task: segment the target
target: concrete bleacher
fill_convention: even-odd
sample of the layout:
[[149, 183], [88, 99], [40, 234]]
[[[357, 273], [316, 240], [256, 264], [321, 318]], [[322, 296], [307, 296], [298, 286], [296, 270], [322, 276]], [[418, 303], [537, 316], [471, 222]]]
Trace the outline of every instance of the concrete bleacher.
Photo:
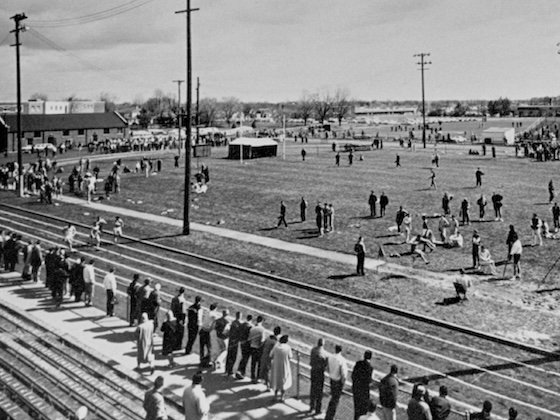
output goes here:
[[[0, 418], [26, 419], [36, 417], [39, 411], [44, 418], [62, 419], [71, 417], [80, 406], [87, 405], [90, 413], [88, 419], [143, 419], [142, 402], [145, 391], [152, 387], [152, 382], [158, 374], [165, 378], [164, 394], [167, 398], [169, 419], [180, 419], [184, 417], [180, 412], [182, 391], [198, 368], [198, 355], [177, 357], [178, 368], [167, 368], [167, 360], [158, 354], [160, 341], [156, 341], [156, 373], [150, 376], [147, 371], [135, 373], [136, 359], [134, 331], [125, 320], [105, 317], [104, 312], [94, 307], [84, 307], [83, 303], [66, 302], [59, 310], [54, 309], [48, 292], [43, 285], [20, 281], [19, 276], [3, 272], [0, 276], [0, 315], [19, 323], [19, 328], [0, 325]], [[204, 386], [211, 401], [211, 419], [299, 419], [308, 407], [292, 397], [283, 403], [272, 403], [272, 394], [264, 392], [264, 385], [254, 385], [247, 381], [234, 381], [221, 373], [205, 371]]]

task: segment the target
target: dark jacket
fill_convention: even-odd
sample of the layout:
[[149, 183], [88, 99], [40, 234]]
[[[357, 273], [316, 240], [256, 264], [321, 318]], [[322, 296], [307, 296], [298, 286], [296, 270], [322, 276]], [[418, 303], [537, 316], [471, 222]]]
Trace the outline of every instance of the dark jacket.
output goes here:
[[394, 374], [389, 374], [380, 381], [379, 386], [379, 398], [381, 406], [386, 408], [390, 408], [392, 409], [396, 407], [398, 394], [399, 382]]

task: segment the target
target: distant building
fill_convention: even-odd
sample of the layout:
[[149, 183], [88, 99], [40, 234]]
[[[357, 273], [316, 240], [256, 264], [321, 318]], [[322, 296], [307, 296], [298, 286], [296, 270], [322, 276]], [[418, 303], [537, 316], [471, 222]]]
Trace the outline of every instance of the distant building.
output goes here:
[[[56, 145], [66, 142], [72, 142], [85, 145], [95, 140], [114, 137], [128, 137], [128, 121], [117, 112], [112, 113], [64, 114], [45, 114], [41, 115], [23, 114], [21, 122], [22, 128], [22, 146], [30, 146], [41, 143], [50, 143]], [[11, 151], [17, 151], [17, 116], [13, 114], [0, 116], [0, 152]]]
[[357, 116], [367, 116], [390, 115], [401, 115], [416, 114], [418, 111], [417, 107], [375, 107], [359, 106], [354, 107], [354, 114]]
[[483, 142], [487, 144], [500, 144], [513, 145], [515, 142], [515, 132], [514, 128], [490, 127], [482, 132], [481, 137]]
[[556, 116], [560, 116], [560, 105], [538, 105], [520, 104], [517, 106], [517, 110], [519, 117], [537, 117]]
[[[21, 112], [24, 114], [48, 114], [67, 114], [90, 113], [101, 113], [105, 112], [105, 101], [99, 101], [78, 100], [66, 101], [54, 101], [28, 100], [21, 103]], [[17, 103], [13, 102], [2, 102], [0, 105], [0, 115], [18, 112], [17, 111]]]

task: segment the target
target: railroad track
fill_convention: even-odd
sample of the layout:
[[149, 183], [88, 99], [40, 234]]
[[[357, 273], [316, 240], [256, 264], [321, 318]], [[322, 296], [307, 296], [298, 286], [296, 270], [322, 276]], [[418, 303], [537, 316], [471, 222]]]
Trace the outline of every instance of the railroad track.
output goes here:
[[[459, 409], [480, 405], [481, 401], [488, 398], [494, 401], [503, 415], [509, 406], [514, 406], [525, 416], [544, 416], [560, 419], [560, 371], [557, 354], [490, 335], [380, 305], [351, 296], [342, 295], [335, 291], [297, 282], [168, 247], [163, 240], [157, 243], [128, 238], [127, 242], [117, 245], [107, 243], [100, 252], [87, 247], [79, 251], [89, 255], [95, 255], [98, 267], [116, 266], [119, 273], [123, 274], [119, 280], [121, 290], [125, 289], [134, 271], [159, 280], [166, 295], [171, 296], [179, 285], [184, 285], [191, 294], [202, 294], [207, 302], [214, 300], [235, 310], [239, 309], [264, 314], [269, 326], [278, 323], [300, 341], [310, 343], [320, 336], [326, 337], [329, 342], [343, 344], [352, 359], [359, 359], [364, 349], [373, 349], [375, 369], [384, 373], [393, 362], [400, 365], [404, 376], [411, 382], [428, 382], [433, 390], [435, 385], [447, 384], [453, 398], [467, 404], [457, 403]], [[60, 243], [61, 229], [66, 221], [51, 216], [5, 206], [0, 207], [0, 225], [44, 240]], [[74, 221], [75, 226], [87, 227]]]
[[[142, 407], [144, 392], [152, 386], [148, 380], [140, 378], [133, 378], [110, 366], [107, 362], [88, 350], [32, 320], [26, 315], [4, 303], [0, 305], [0, 418], [20, 420], [34, 419], [43, 420], [54, 420], [74, 418], [77, 410], [82, 406], [87, 408], [89, 413], [88, 420], [143, 420]], [[173, 419], [177, 420], [182, 417], [177, 410], [176, 404], [173, 403], [169, 410]]]

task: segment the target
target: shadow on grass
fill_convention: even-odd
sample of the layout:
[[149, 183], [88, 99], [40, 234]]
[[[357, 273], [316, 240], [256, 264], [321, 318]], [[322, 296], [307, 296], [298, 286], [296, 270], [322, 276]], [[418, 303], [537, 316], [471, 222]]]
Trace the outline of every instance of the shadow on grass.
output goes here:
[[532, 205], [541, 206], [547, 206], [552, 204], [553, 203], [548, 203], [544, 202], [546, 203], [535, 203]]
[[462, 303], [462, 299], [456, 296], [455, 297], [443, 298], [443, 300], [435, 303], [435, 305], [442, 306], [448, 306], [456, 304]]
[[264, 228], [259, 229], [259, 231], [272, 231], [278, 229], [278, 227], [276, 226], [272, 227]]
[[560, 287], [557, 287], [553, 288], [545, 289], [535, 290], [535, 293], [541, 294], [544, 293], [549, 293], [557, 291], [560, 291]]
[[381, 218], [381, 216], [372, 216], [368, 215], [366, 216], [356, 216], [349, 218], [352, 219], [370, 220]]
[[332, 275], [327, 277], [328, 279], [335, 280], [343, 280], [347, 278], [353, 277], [357, 277], [359, 275], [356, 273], [352, 273], [350, 274], [346, 274]]
[[384, 238], [397, 237], [401, 235], [397, 233], [396, 234], [392, 233], [391, 234], [379, 235], [373, 237], [376, 238]]

